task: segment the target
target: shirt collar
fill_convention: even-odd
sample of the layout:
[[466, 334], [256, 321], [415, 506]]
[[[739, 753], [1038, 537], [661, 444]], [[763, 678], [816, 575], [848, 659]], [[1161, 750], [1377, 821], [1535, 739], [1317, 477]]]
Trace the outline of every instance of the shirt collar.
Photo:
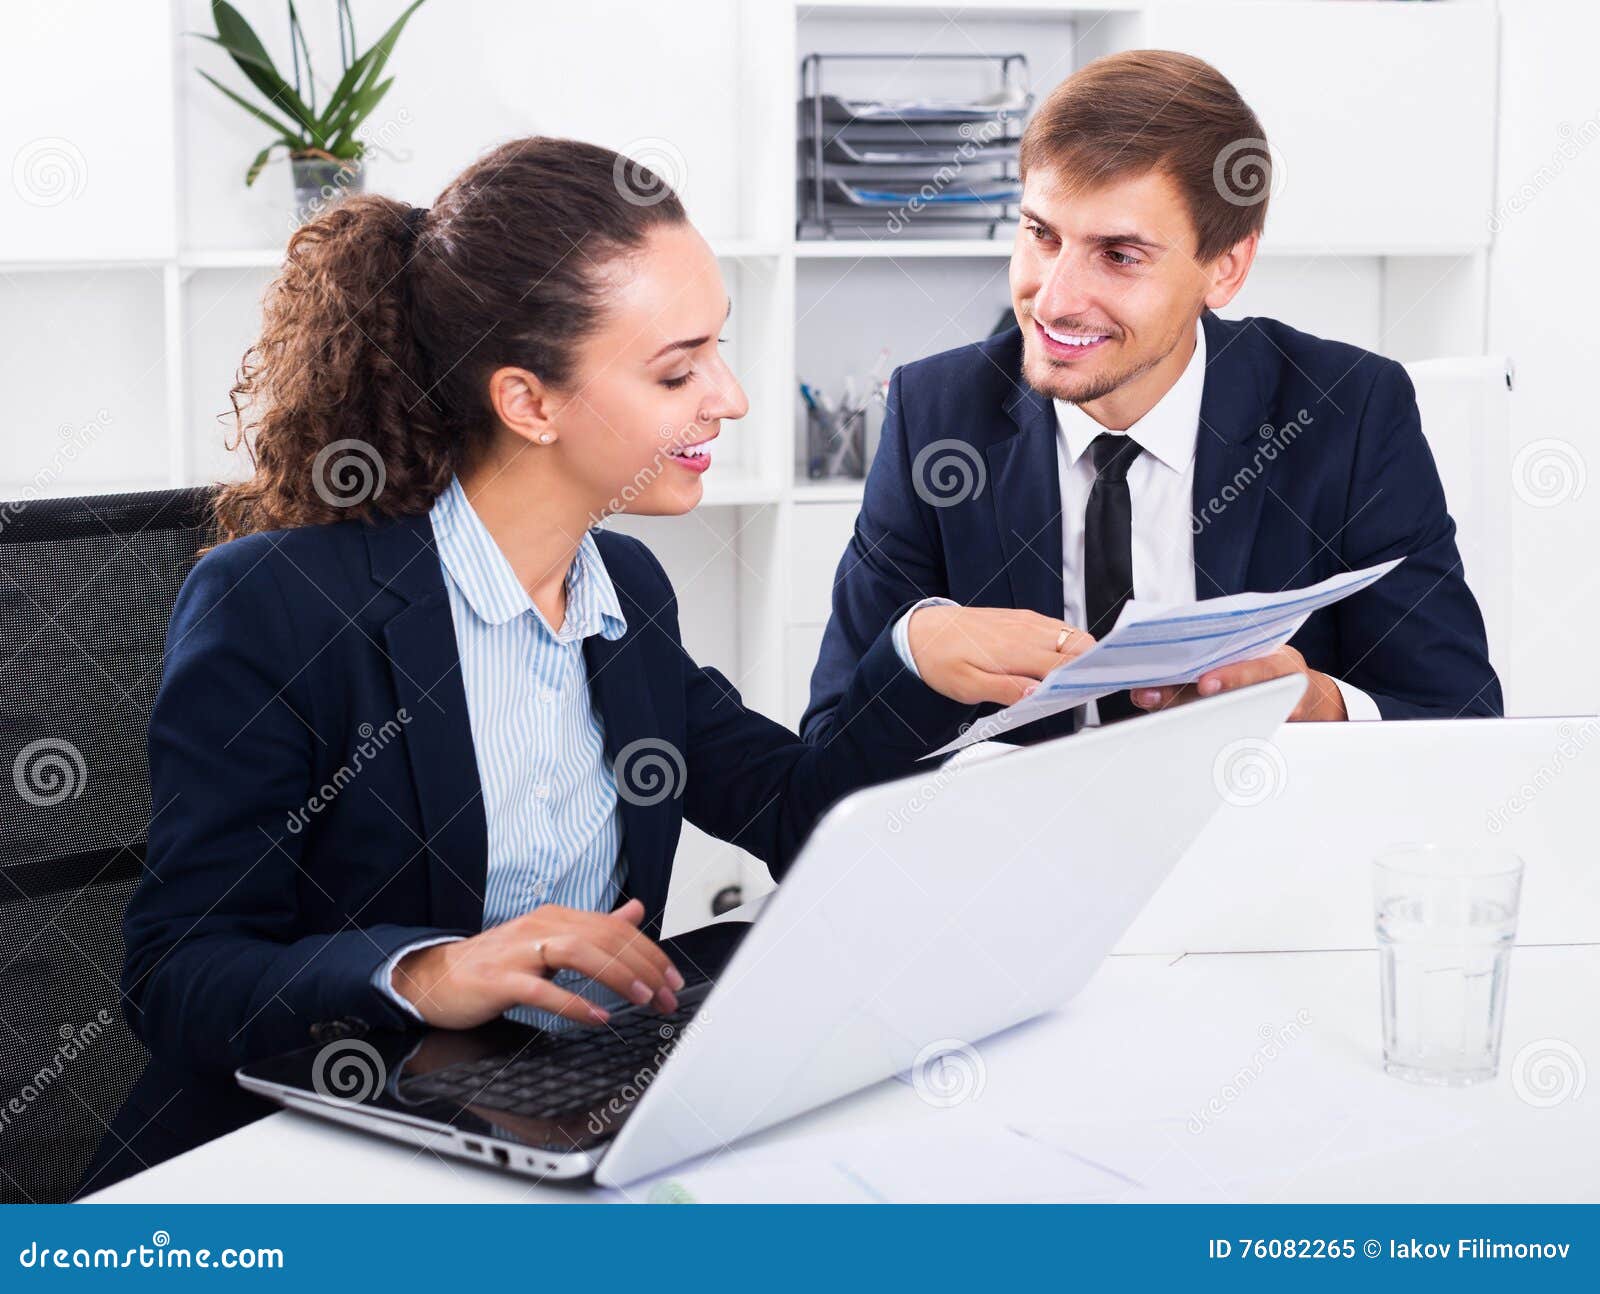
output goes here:
[[[1147, 413], [1124, 433], [1135, 437], [1142, 448], [1174, 471], [1186, 471], [1195, 454], [1206, 367], [1206, 341], [1204, 328], [1197, 322], [1195, 348], [1186, 367], [1176, 382]], [[1071, 464], [1075, 464], [1088, 450], [1094, 439], [1106, 430], [1078, 405], [1062, 400], [1054, 400], [1058, 426]]]
[[620, 638], [627, 628], [614, 586], [591, 532], [583, 536], [566, 579], [567, 602], [565, 619], [560, 631], [552, 630], [515, 575], [514, 571], [471, 505], [457, 477], [453, 476], [447, 489], [436, 499], [429, 513], [442, 566], [478, 619], [492, 625], [504, 624], [527, 612], [557, 642], [576, 642], [598, 633], [609, 641]]

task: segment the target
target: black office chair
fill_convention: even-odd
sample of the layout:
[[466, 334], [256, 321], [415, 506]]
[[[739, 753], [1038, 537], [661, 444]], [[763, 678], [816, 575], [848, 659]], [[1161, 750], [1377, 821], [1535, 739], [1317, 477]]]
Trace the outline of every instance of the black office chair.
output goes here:
[[0, 1202], [50, 1202], [68, 1199], [110, 1121], [145, 1065], [145, 1051], [128, 1030], [121, 1011], [122, 912], [140, 871], [151, 810], [145, 731], [160, 675], [165, 632], [177, 592], [201, 548], [210, 542], [210, 491], [198, 489], [0, 503]]

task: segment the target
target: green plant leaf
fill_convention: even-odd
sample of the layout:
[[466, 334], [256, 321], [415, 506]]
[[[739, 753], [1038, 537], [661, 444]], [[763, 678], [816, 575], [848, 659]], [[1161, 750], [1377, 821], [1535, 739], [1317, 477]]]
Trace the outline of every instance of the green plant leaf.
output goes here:
[[277, 76], [276, 68], [263, 45], [249, 24], [227, 0], [212, 0], [212, 15], [217, 28], [217, 40], [232, 51]]
[[[347, 112], [338, 124], [335, 145], [352, 143], [355, 132], [387, 93], [395, 78], [391, 76], [377, 86], [352, 97]], [[330, 146], [331, 151], [339, 151], [336, 147]]]
[[325, 132], [330, 133], [337, 129], [337, 120], [346, 112], [349, 96], [354, 92], [374, 53], [374, 48], [356, 59], [346, 71], [330, 96], [321, 120], [321, 125]]
[[204, 37], [225, 49], [241, 71], [272, 105], [285, 111], [306, 131], [315, 134], [316, 116], [277, 70], [265, 48], [248, 23], [226, 0], [213, 0], [212, 12], [218, 28], [217, 37]]
[[[247, 174], [247, 184], [253, 183], [275, 147], [282, 145], [292, 153], [310, 148], [320, 149], [342, 159], [354, 160], [363, 155], [364, 147], [353, 135], [391, 88], [394, 78], [379, 79], [406, 24], [425, 0], [413, 0], [377, 41], [348, 66], [321, 114], [315, 113], [283, 78], [251, 26], [227, 0], [212, 0], [211, 6], [218, 34], [191, 33], [222, 47], [271, 106], [288, 114], [297, 124], [291, 126], [259, 108], [202, 70], [199, 74], [235, 103], [272, 129], [280, 137], [258, 155]], [[353, 20], [350, 24], [350, 52], [355, 54]], [[309, 66], [309, 55], [302, 32], [299, 38]]]
[[356, 56], [357, 44], [354, 23], [348, 0], [336, 0], [336, 15], [340, 41], [341, 68], [348, 71], [351, 60]]
[[377, 81], [404, 27], [412, 15], [425, 0], [414, 0], [391, 26], [362, 57], [369, 62], [359, 88], [366, 89]]
[[288, 8], [290, 24], [291, 49], [295, 56], [295, 89], [298, 94], [300, 89], [299, 60], [303, 56], [306, 68], [306, 84], [307, 96], [305, 101], [313, 118], [316, 112], [315, 97], [315, 79], [309, 47], [293, 0], [288, 0]]
[[248, 188], [253, 185], [260, 173], [270, 159], [271, 152], [280, 147], [288, 147], [283, 141], [275, 141], [257, 154], [247, 172], [245, 181]]
[[[423, 0], [415, 0], [367, 51], [354, 60], [331, 95], [320, 122], [325, 137], [336, 142], [359, 125], [361, 117], [351, 121], [353, 113], [352, 97], [371, 90], [412, 13], [420, 6]], [[365, 116], [382, 96], [381, 92], [367, 105]]]
[[292, 149], [302, 147], [304, 143], [302, 132], [277, 120], [222, 84], [202, 69], [198, 74], [218, 89], [222, 93], [260, 121], [272, 128], [280, 137], [281, 142]]
[[285, 109], [296, 122], [300, 134], [314, 137], [317, 127], [316, 120], [291, 87], [273, 72], [264, 71], [240, 56], [217, 38], [201, 33], [193, 33], [226, 49], [240, 69], [273, 106]]

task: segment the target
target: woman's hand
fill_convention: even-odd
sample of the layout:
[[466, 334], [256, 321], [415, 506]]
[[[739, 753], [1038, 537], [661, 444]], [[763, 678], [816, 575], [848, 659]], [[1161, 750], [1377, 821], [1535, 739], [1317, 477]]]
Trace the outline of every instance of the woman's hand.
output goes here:
[[1086, 651], [1095, 641], [1091, 634], [1057, 620], [1024, 610], [935, 605], [920, 608], [912, 614], [908, 627], [908, 642], [919, 674], [928, 686], [953, 699], [968, 704], [987, 702], [1009, 705], [1025, 697], [1050, 670]]
[[400, 960], [392, 978], [393, 986], [432, 1026], [461, 1029], [480, 1025], [514, 1006], [532, 1006], [584, 1024], [603, 1024], [609, 1012], [556, 985], [546, 978], [559, 970], [573, 970], [603, 984], [637, 1005], [653, 1002], [663, 1012], [677, 1010], [676, 993], [685, 983], [664, 952], [638, 929], [645, 909], [635, 898], [608, 915], [547, 904], [469, 938], [415, 950]]

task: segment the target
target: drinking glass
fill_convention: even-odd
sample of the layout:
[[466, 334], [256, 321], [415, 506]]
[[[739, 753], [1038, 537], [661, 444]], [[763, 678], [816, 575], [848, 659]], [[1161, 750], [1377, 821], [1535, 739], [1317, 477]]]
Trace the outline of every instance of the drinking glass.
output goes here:
[[1517, 920], [1523, 864], [1515, 854], [1489, 848], [1413, 845], [1389, 849], [1376, 859], [1373, 873], [1376, 931], [1380, 962], [1384, 1067], [1386, 1072], [1414, 1082], [1458, 1086], [1493, 1079], [1498, 1067], [1508, 975]]

